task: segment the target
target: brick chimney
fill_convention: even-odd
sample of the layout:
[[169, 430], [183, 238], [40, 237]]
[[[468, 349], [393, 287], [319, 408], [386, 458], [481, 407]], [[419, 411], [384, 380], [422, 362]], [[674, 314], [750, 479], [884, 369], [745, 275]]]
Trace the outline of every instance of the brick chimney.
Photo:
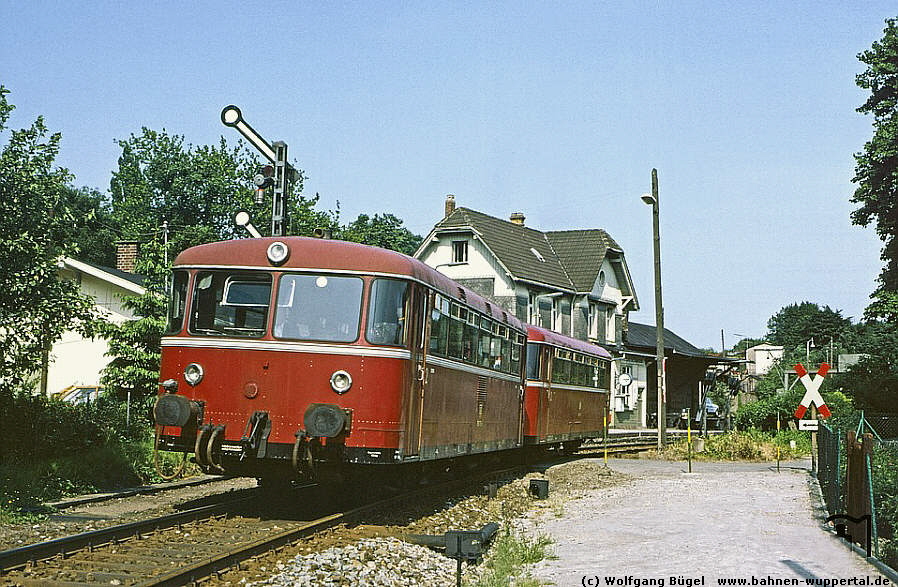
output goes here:
[[139, 249], [139, 241], [118, 241], [116, 244], [116, 269], [133, 274]]
[[515, 212], [511, 214], [509, 219], [512, 223], [520, 225], [524, 225], [525, 219], [525, 215], [520, 212]]
[[445, 205], [445, 211], [444, 218], [452, 214], [456, 208], [455, 200], [455, 196], [451, 194], [446, 196]]

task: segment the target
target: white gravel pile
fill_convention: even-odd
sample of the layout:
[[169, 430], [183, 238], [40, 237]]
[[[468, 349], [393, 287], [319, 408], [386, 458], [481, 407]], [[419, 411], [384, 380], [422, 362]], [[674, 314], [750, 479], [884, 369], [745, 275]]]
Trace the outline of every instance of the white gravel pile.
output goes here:
[[[457, 562], [422, 546], [410, 544], [394, 538], [373, 538], [359, 541], [355, 544], [306, 555], [300, 555], [289, 561], [278, 565], [279, 573], [264, 581], [254, 582], [252, 586], [272, 585], [297, 586], [336, 586], [345, 585], [390, 586], [455, 585]], [[463, 574], [468, 565], [463, 563]]]

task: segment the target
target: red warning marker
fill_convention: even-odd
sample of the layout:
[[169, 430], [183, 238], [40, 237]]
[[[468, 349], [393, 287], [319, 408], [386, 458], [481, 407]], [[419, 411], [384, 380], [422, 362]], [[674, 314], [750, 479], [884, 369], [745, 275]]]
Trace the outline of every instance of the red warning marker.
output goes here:
[[806, 389], [806, 392], [794, 414], [795, 418], [800, 420], [805, 414], [812, 403], [817, 406], [819, 413], [824, 419], [830, 417], [831, 413], [819, 392], [819, 389], [830, 367], [826, 362], [821, 364], [816, 375], [812, 378], [804, 367], [800, 363], [795, 366], [795, 370]]

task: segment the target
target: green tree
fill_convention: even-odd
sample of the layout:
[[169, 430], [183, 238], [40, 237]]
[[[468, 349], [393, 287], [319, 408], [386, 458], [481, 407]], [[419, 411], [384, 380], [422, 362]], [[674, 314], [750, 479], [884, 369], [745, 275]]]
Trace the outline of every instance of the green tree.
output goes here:
[[77, 259], [97, 265], [111, 267], [115, 267], [115, 243], [119, 238], [119, 232], [112, 217], [111, 205], [107, 196], [95, 189], [86, 187], [77, 188], [67, 187], [65, 191], [66, 201], [74, 216], [71, 228], [71, 239], [78, 244]]
[[[233, 223], [237, 211], [250, 211], [253, 223], [264, 235], [271, 219], [270, 198], [267, 193], [264, 204], [254, 204], [254, 189], [251, 180], [260, 167], [259, 158], [243, 143], [231, 148], [222, 137], [219, 144], [195, 146], [185, 142], [184, 136], [143, 128], [141, 133], [119, 141], [122, 152], [111, 182], [112, 217], [124, 238], [142, 241], [157, 233], [165, 221], [170, 229], [169, 258], [188, 247], [209, 242], [247, 236], [244, 230]], [[333, 212], [317, 210], [318, 196], [308, 197], [301, 195], [304, 175], [300, 170], [288, 201], [289, 234], [311, 236], [316, 227], [335, 229], [338, 225], [338, 215]]]
[[787, 305], [768, 320], [768, 340], [775, 345], [780, 345], [784, 347], [787, 359], [799, 356], [803, 357], [806, 350], [806, 343], [812, 339], [816, 345], [828, 345], [831, 341], [840, 342], [852, 326], [849, 319], [842, 317], [840, 310], [834, 310], [827, 306], [821, 307], [815, 303], [803, 302]]
[[146, 276], [145, 286], [146, 292], [141, 296], [125, 298], [123, 305], [137, 317], [119, 324], [105, 323], [101, 330], [108, 343], [107, 356], [111, 358], [103, 372], [102, 382], [111, 396], [119, 400], [124, 400], [130, 396], [132, 403], [138, 406], [148, 407], [150, 401], [157, 391], [160, 359], [161, 338], [166, 324], [166, 312], [168, 300], [165, 290], [169, 268], [164, 262], [164, 247], [159, 238], [144, 244], [135, 269], [137, 273]]
[[873, 116], [873, 138], [865, 144], [862, 152], [855, 154], [856, 165], [854, 181], [858, 186], [851, 200], [860, 206], [851, 214], [852, 222], [865, 227], [873, 223], [877, 234], [884, 243], [881, 256], [885, 264], [879, 276], [877, 289], [871, 295], [873, 301], [867, 309], [867, 317], [898, 321], [898, 241], [895, 236], [898, 231], [898, 20], [887, 19], [882, 39], [873, 43], [870, 49], [859, 54], [858, 58], [867, 68], [855, 78], [859, 87], [870, 92], [870, 97], [856, 111]]
[[[58, 260], [77, 251], [70, 232], [74, 217], [66, 201], [66, 185], [71, 177], [68, 171], [55, 165], [61, 137], [59, 133], [50, 134], [41, 116], [29, 128], [11, 131], [7, 142], [0, 153], [0, 268], [0, 348], [0, 383], [4, 389], [23, 388], [28, 378], [41, 368], [42, 359], [52, 343], [66, 330], [77, 327], [86, 328], [92, 318], [92, 301], [79, 293], [78, 284], [58, 279]], [[8, 130], [6, 124], [14, 107], [7, 100], [8, 89], [0, 85], [0, 134]]]
[[141, 241], [147, 239], [161, 228], [165, 221], [171, 229], [171, 249], [174, 254], [189, 246], [236, 236], [237, 229], [232, 220], [238, 210], [250, 210], [252, 190], [249, 182], [259, 162], [243, 147], [227, 147], [223, 138], [218, 146], [193, 146], [185, 143], [184, 137], [143, 128], [140, 134], [118, 142], [123, 151], [111, 179], [112, 214], [123, 238]]
[[746, 350], [754, 346], [765, 343], [766, 341], [762, 339], [747, 338], [743, 338], [734, 345], [733, 349], [731, 354], [744, 357]]
[[873, 321], [856, 326], [850, 348], [851, 352], [864, 355], [858, 364], [852, 366], [847, 373], [838, 375], [834, 379], [834, 384], [858, 400], [858, 407], [880, 411], [894, 412], [898, 403], [898, 324]]
[[342, 228], [340, 233], [341, 239], [370, 245], [393, 250], [412, 256], [422, 241], [422, 237], [414, 234], [403, 225], [403, 221], [390, 213], [382, 215], [376, 213], [372, 218], [365, 214], [360, 214], [357, 219]]

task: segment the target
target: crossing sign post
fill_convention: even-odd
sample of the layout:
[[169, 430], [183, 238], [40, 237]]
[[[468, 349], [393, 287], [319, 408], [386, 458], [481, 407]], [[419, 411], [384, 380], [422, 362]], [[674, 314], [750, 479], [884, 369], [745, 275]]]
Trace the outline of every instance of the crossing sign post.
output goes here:
[[[805, 388], [806, 392], [794, 413], [795, 418], [799, 420], [799, 430], [806, 430], [811, 432], [811, 444], [812, 472], [816, 472], [816, 434], [819, 428], [818, 414], [825, 419], [830, 417], [831, 413], [821, 395], [819, 390], [830, 367], [827, 363], [822, 362], [815, 376], [811, 377], [806, 368], [800, 363], [795, 365], [795, 371]], [[808, 409], [811, 409], [811, 419], [803, 419]]]

